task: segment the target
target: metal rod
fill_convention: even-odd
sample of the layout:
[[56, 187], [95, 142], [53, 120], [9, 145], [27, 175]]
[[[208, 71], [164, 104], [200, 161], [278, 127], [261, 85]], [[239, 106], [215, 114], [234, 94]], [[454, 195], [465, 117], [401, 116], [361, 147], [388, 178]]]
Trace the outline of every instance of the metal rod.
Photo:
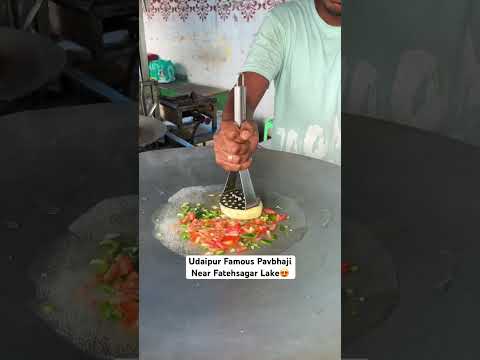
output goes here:
[[147, 115], [149, 117], [151, 117], [156, 109], [158, 105], [157, 103], [154, 103], [152, 107], [149, 111]]
[[234, 87], [234, 119], [237, 125], [240, 126], [242, 122], [246, 120], [246, 90], [244, 84], [243, 72], [239, 78], [238, 84]]
[[141, 107], [142, 115], [146, 115], [146, 108], [144, 96], [144, 85], [143, 80], [141, 83], [140, 81], [139, 92], [139, 100]]
[[149, 79], [148, 57], [145, 37], [144, 16], [144, 12], [147, 11], [144, 1], [139, 0], [139, 42], [140, 64], [143, 82]]
[[167, 131], [165, 135], [168, 138], [172, 140], [178, 144], [183, 146], [187, 148], [193, 148], [194, 146], [183, 139], [168, 131]]
[[23, 25], [23, 30], [28, 30], [31, 26], [37, 15], [40, 9], [43, 4], [44, 0], [36, 0], [36, 1], [30, 10]]
[[132, 102], [132, 100], [120, 93], [114, 89], [92, 77], [78, 70], [72, 68], [64, 70], [64, 76], [80, 84], [85, 88], [106, 99], [114, 103], [119, 103]]

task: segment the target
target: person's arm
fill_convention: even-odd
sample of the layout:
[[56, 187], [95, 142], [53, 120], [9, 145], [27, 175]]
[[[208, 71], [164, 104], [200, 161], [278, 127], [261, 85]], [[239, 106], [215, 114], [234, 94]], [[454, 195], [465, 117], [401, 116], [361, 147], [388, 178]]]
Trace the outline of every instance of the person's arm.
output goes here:
[[244, 84], [246, 88], [246, 101], [247, 105], [246, 116], [247, 120], [239, 128], [234, 122], [234, 99], [233, 88], [230, 92], [223, 112], [220, 130], [215, 136], [214, 143], [216, 162], [227, 171], [237, 171], [247, 169], [252, 164], [252, 156], [258, 146], [258, 130], [253, 118], [254, 112], [269, 86], [270, 82], [278, 75], [282, 68], [284, 55], [284, 29], [274, 12], [270, 12], [266, 17], [253, 43], [241, 72], [244, 74]]
[[[247, 108], [246, 115], [247, 120], [253, 120], [253, 115], [257, 106], [263, 97], [265, 93], [269, 86], [269, 81], [264, 77], [254, 72], [244, 72], [244, 84], [246, 88], [246, 104]], [[234, 93], [233, 88], [229, 94], [222, 116], [222, 121], [234, 121]]]
[[231, 90], [226, 104], [222, 116], [221, 130], [216, 134], [214, 147], [217, 165], [218, 164], [228, 171], [237, 171], [246, 169], [252, 164], [252, 155], [255, 151], [258, 143], [258, 130], [253, 118], [253, 114], [259, 102], [268, 88], [269, 84], [268, 80], [258, 74], [252, 72], [248, 72], [244, 74], [244, 84], [246, 88], [246, 104], [247, 108], [246, 112], [247, 118], [240, 127], [234, 122], [234, 93], [233, 89]]

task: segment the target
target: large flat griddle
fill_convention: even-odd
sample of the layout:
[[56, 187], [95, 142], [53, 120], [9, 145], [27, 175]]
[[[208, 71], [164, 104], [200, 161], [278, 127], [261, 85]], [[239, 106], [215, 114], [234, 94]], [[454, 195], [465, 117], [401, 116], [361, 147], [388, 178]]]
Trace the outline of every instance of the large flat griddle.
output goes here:
[[58, 46], [49, 39], [29, 32], [4, 27], [0, 27], [0, 101], [9, 101], [23, 97], [36, 90], [59, 75], [62, 71], [66, 63], [66, 56], [64, 50]]
[[[304, 209], [307, 219], [307, 231], [303, 239], [284, 252], [297, 257], [297, 278], [293, 280], [185, 280], [185, 259], [169, 250], [153, 237], [152, 213], [167, 202], [168, 198], [181, 189], [188, 186], [218, 184], [224, 181], [225, 173], [215, 164], [211, 148], [195, 148], [152, 151], [140, 154], [139, 168], [141, 281], [140, 286], [141, 305], [140, 314], [140, 357], [144, 360], [156, 359], [235, 360], [251, 359], [280, 360], [306, 359], [339, 360], [340, 353], [340, 168], [322, 161], [270, 150], [260, 150], [256, 155], [251, 171], [255, 187], [260, 188], [268, 186], [270, 190], [295, 198]], [[322, 209], [328, 209], [332, 217], [326, 227], [318, 220]]]

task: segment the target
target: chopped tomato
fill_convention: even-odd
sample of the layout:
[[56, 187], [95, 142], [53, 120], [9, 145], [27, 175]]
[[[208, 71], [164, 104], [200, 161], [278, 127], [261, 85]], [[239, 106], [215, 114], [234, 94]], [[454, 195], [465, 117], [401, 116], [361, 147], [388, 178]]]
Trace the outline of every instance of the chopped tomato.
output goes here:
[[[93, 284], [86, 284], [90, 289], [94, 283], [95, 288], [102, 291], [100, 294], [96, 293], [90, 294], [96, 297], [101, 296], [98, 300], [95, 298], [89, 301], [94, 307], [99, 307], [103, 317], [107, 320], [120, 320], [128, 327], [132, 329], [138, 327], [139, 282], [139, 275], [136, 269], [135, 263], [137, 259], [135, 255], [135, 247], [130, 246], [123, 248], [118, 248], [119, 243], [113, 252], [108, 252], [108, 257], [104, 260], [108, 267], [106, 272], [98, 272], [93, 280]], [[104, 301], [106, 295], [108, 300]]]
[[193, 230], [190, 234], [190, 238], [192, 242], [197, 243], [198, 243], [199, 237], [198, 233], [194, 231]]
[[267, 208], [263, 210], [262, 217], [256, 219], [244, 221], [234, 220], [221, 217], [204, 219], [196, 218], [194, 212], [189, 212], [184, 218], [180, 220], [181, 224], [186, 225], [189, 241], [195, 244], [200, 244], [207, 249], [208, 252], [217, 253], [240, 253], [257, 244], [262, 240], [272, 240], [272, 232], [276, 230], [279, 223], [284, 221], [289, 218], [287, 214], [280, 214], [271, 209]]
[[106, 273], [103, 275], [103, 279], [101, 279], [107, 283], [108, 283], [112, 282], [119, 277], [120, 277], [120, 267], [118, 263], [116, 262], [114, 263], [113, 263]]
[[109, 269], [103, 276], [103, 281], [110, 283], [114, 281], [120, 277], [124, 276], [128, 274], [134, 270], [134, 264], [128, 256], [123, 255], [119, 255]]
[[125, 302], [120, 304], [119, 305], [119, 309], [122, 314], [122, 320], [124, 324], [128, 327], [134, 327], [138, 326], [139, 304], [138, 302]]
[[137, 272], [131, 272], [127, 277], [123, 283], [121, 283], [120, 288], [123, 291], [138, 291], [139, 287], [139, 277]]
[[129, 257], [125, 255], [119, 255], [116, 260], [116, 261], [119, 265], [120, 276], [124, 276], [130, 274], [133, 270], [134, 272], [134, 265], [130, 257]]
[[236, 223], [235, 225], [232, 225], [226, 228], [224, 232], [226, 236], [237, 236], [241, 234], [242, 229], [240, 223]]

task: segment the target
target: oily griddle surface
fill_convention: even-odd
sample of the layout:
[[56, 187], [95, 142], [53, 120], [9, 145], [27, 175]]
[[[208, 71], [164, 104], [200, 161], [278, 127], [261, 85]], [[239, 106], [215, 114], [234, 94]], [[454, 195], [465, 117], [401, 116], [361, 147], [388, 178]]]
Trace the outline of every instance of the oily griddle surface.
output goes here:
[[342, 343], [344, 347], [381, 325], [390, 315], [399, 301], [399, 285], [395, 268], [390, 253], [379, 238], [367, 227], [347, 217], [342, 218], [342, 260], [347, 262], [354, 266], [359, 267], [357, 271], [347, 273], [342, 276]]
[[[295, 198], [306, 214], [306, 235], [284, 254], [296, 255], [297, 279], [289, 281], [269, 280], [185, 280], [185, 259], [169, 250], [153, 237], [152, 214], [175, 193], [184, 187], [220, 184], [226, 180], [226, 173], [215, 164], [211, 148], [196, 148], [153, 151], [140, 154], [140, 270], [142, 278], [140, 284], [141, 307], [140, 312], [140, 351], [142, 360], [157, 359], [168, 360], [194, 358], [198, 360], [235, 360], [255, 358], [283, 360], [298, 359], [340, 359], [340, 353], [340, 168], [324, 162], [296, 155], [266, 150], [257, 152], [251, 171], [254, 186]], [[328, 209], [331, 219], [326, 225], [318, 221], [318, 211]]]

